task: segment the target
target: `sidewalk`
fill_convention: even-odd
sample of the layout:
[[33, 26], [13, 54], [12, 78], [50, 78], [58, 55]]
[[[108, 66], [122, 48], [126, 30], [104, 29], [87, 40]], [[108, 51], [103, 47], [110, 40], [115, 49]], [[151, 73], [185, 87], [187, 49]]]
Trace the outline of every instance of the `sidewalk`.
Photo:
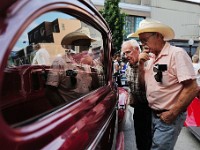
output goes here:
[[199, 150], [200, 148], [200, 141], [198, 141], [196, 137], [187, 129], [189, 128], [184, 127], [183, 128], [179, 136], [176, 144], [174, 150]]
[[[176, 144], [174, 150], [199, 150], [200, 148], [200, 141], [198, 141], [190, 131], [185, 127], [184, 126], [180, 134]], [[125, 144], [125, 150], [137, 150], [135, 140], [134, 126], [133, 122], [133, 118], [132, 116], [134, 112], [134, 108], [133, 108], [129, 106], [128, 107], [126, 119], [124, 126]]]

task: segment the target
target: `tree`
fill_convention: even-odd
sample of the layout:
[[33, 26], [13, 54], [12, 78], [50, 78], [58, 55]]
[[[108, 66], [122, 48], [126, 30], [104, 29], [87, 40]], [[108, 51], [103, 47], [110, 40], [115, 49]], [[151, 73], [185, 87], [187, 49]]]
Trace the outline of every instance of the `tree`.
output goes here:
[[125, 13], [121, 13], [120, 11], [119, 4], [120, 0], [105, 0], [104, 5], [104, 7], [100, 12], [107, 22], [111, 30], [112, 34], [113, 44], [115, 48], [115, 52], [117, 52], [121, 50], [121, 45], [123, 41], [123, 38], [125, 31], [124, 32], [125, 17], [126, 16]]

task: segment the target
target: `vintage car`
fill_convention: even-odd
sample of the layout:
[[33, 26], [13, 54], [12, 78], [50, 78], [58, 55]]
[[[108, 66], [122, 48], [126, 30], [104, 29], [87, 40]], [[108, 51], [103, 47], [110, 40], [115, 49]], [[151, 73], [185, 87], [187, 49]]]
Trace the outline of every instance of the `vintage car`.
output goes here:
[[187, 110], [187, 115], [186, 120], [184, 124], [195, 137], [199, 140], [200, 140], [200, 102], [199, 95], [197, 98], [196, 96], [188, 107]]
[[[29, 150], [34, 149], [45, 149], [50, 150], [61, 149], [65, 150], [94, 149], [123, 149], [124, 143], [123, 132], [121, 129], [125, 114], [128, 96], [127, 91], [122, 88], [118, 88], [112, 76], [112, 66], [111, 55], [113, 52], [111, 31], [103, 18], [89, 0], [7, 0], [1, 2], [0, 9], [0, 81], [0, 149], [4, 150], [24, 149]], [[35, 47], [41, 48], [37, 51]]]

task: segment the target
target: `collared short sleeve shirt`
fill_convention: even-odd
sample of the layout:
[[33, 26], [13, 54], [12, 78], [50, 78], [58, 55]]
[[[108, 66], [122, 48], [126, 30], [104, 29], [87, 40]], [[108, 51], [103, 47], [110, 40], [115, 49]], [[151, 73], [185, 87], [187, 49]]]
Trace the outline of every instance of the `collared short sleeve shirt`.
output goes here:
[[[154, 109], [171, 109], [178, 99], [180, 93], [183, 88], [183, 86], [181, 82], [187, 80], [191, 79], [195, 79], [195, 74], [192, 63], [191, 59], [184, 49], [178, 47], [172, 46], [168, 43], [166, 42], [165, 46], [164, 47], [161, 51], [157, 58], [153, 57], [149, 60], [147, 65], [145, 68], [145, 77], [147, 97], [150, 107]], [[162, 72], [162, 82], [157, 82], [154, 77], [157, 72], [153, 72], [153, 67], [157, 64], [166, 64], [167, 66], [167, 70]]]

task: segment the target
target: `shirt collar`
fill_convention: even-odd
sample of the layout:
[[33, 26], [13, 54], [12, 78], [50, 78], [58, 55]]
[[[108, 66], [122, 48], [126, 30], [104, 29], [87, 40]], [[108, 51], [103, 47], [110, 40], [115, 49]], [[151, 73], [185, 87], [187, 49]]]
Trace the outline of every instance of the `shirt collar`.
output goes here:
[[138, 61], [137, 63], [132, 65], [129, 63], [129, 66], [132, 68], [137, 68], [139, 65]]
[[163, 48], [156, 59], [157, 60], [163, 56], [165, 56], [169, 54], [170, 44], [167, 42], [166, 42]]

